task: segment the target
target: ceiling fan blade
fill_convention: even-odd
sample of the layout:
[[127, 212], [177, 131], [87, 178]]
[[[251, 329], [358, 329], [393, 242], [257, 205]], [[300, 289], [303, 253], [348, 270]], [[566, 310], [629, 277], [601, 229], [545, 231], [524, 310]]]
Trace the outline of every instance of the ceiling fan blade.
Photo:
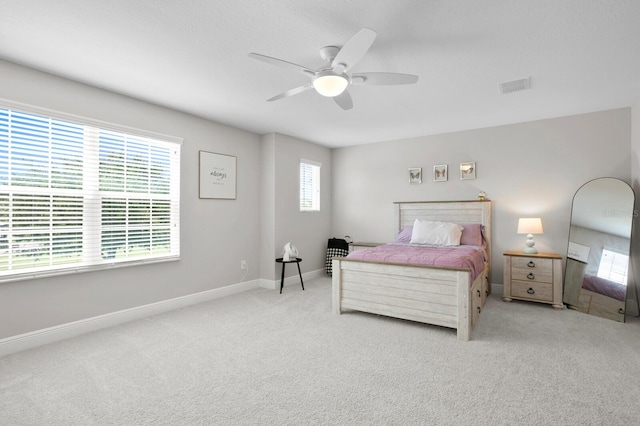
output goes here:
[[313, 76], [317, 72], [306, 67], [279, 59], [256, 53], [249, 53], [249, 56], [257, 60], [267, 63], [299, 72]]
[[374, 30], [367, 28], [363, 28], [349, 40], [345, 44], [340, 50], [332, 62], [331, 67], [335, 70], [336, 67], [340, 67], [339, 72], [347, 71], [355, 65], [367, 52], [373, 43], [377, 35], [377, 34]]
[[333, 98], [336, 104], [337, 104], [344, 110], [349, 110], [353, 108], [353, 102], [351, 97], [348, 91], [345, 90], [339, 95]]
[[267, 99], [268, 102], [273, 101], [292, 96], [313, 88], [313, 84], [309, 83], [308, 84], [290, 89], [282, 93], [271, 98]]
[[418, 76], [416, 75], [396, 73], [376, 72], [371, 72], [369, 73], [363, 73], [353, 74], [351, 77], [351, 83], [358, 85], [398, 85], [413, 84], [418, 81]]

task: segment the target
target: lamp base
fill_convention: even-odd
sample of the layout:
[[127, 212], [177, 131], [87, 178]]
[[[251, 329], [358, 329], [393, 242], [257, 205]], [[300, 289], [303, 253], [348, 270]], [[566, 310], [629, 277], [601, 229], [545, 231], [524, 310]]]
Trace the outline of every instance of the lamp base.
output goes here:
[[533, 236], [530, 232], [527, 236], [526, 245], [527, 246], [523, 251], [524, 253], [529, 254], [537, 254], [538, 252], [536, 248], [533, 246], [535, 246], [535, 242]]

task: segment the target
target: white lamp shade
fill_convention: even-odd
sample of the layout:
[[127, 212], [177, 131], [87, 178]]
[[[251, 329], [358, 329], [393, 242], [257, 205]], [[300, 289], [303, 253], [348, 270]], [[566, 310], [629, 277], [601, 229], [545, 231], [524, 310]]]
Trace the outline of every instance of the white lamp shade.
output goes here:
[[347, 79], [342, 76], [331, 73], [326, 73], [320, 75], [313, 80], [313, 85], [316, 91], [323, 96], [330, 97], [334, 97], [340, 95], [346, 88], [348, 84]]
[[543, 229], [542, 224], [540, 218], [520, 218], [518, 223], [518, 227], [517, 234], [543, 234]]

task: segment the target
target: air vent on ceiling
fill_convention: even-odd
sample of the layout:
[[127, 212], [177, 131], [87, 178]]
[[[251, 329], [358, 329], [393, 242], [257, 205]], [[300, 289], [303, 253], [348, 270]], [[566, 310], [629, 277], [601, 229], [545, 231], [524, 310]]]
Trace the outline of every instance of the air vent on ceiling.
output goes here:
[[499, 83], [499, 85], [501, 94], [505, 94], [529, 89], [531, 88], [531, 77], [527, 78]]

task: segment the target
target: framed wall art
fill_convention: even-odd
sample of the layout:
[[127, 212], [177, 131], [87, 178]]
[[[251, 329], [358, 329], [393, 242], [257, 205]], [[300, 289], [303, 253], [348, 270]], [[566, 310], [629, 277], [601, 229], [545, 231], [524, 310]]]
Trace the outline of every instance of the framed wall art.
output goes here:
[[460, 179], [463, 180], [475, 179], [476, 177], [476, 166], [475, 162], [462, 162], [464, 163], [460, 163]]
[[448, 167], [445, 163], [445, 165], [434, 165], [433, 168], [433, 181], [437, 182], [441, 182], [449, 180], [448, 179]]
[[421, 168], [409, 168], [409, 183], [422, 183], [422, 172]]
[[237, 157], [233, 156], [203, 151], [199, 151], [199, 198], [204, 199], [236, 199], [236, 191], [237, 187], [236, 176]]

